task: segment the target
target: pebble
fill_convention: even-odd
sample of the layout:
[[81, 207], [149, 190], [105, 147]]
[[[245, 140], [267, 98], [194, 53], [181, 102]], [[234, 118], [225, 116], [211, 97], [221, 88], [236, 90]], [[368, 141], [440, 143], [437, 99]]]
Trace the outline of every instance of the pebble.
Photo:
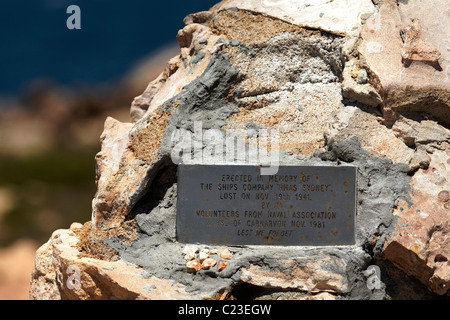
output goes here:
[[186, 255], [185, 253], [184, 260], [188, 261], [192, 260], [196, 258], [196, 254], [192, 252], [188, 252]]
[[183, 250], [183, 254], [185, 254], [184, 259], [184, 260], [189, 261], [190, 261], [196, 258], [196, 253], [198, 252], [198, 248], [194, 246], [185, 246], [185, 247]]
[[209, 257], [209, 250], [207, 249], [202, 249], [199, 254], [199, 258], [200, 262], [202, 262]]
[[437, 185], [441, 185], [446, 181], [445, 177], [442, 176], [438, 178], [435, 183]]
[[204, 270], [208, 270], [214, 266], [217, 262], [215, 259], [209, 258], [207, 258], [202, 262], [201, 267]]
[[183, 254], [187, 254], [189, 250], [190, 251], [194, 251], [194, 253], [198, 252], [198, 248], [194, 246], [188, 245], [186, 245], [183, 250]]
[[229, 43], [230, 45], [234, 47], [239, 46], [240, 42], [236, 40], [231, 40]]
[[220, 247], [217, 252], [217, 253], [221, 258], [225, 259], [229, 259], [234, 255], [225, 247]]
[[184, 258], [187, 262], [186, 267], [188, 273], [193, 273], [197, 272], [201, 270], [209, 270], [217, 264], [217, 271], [219, 272], [224, 270], [228, 265], [229, 261], [223, 260], [219, 261], [218, 263], [216, 259], [209, 257], [212, 255], [217, 255], [223, 259], [230, 259], [234, 254], [227, 248], [223, 246], [222, 247], [210, 249], [204, 248], [199, 251], [198, 247], [190, 245], [186, 245], [183, 249]]
[[450, 195], [449, 191], [445, 190], [438, 192], [438, 199], [443, 202], [445, 202], [449, 200], [450, 199]]
[[193, 273], [198, 271], [202, 268], [202, 264], [197, 260], [192, 260], [187, 262], [186, 267], [188, 273]]
[[368, 82], [368, 76], [366, 70], [363, 69], [359, 71], [357, 75], [357, 80], [356, 80], [358, 84], [364, 84]]
[[221, 260], [223, 261], [219, 261], [217, 270], [219, 271], [217, 272], [220, 272], [224, 270], [228, 265], [228, 261], [227, 261]]

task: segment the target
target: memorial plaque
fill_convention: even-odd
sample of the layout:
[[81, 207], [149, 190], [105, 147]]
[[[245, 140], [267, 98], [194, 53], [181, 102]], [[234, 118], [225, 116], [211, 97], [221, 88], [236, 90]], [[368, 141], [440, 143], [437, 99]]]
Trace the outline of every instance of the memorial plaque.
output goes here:
[[355, 243], [356, 185], [356, 166], [280, 166], [276, 175], [260, 175], [260, 167], [247, 165], [178, 165], [177, 240], [184, 243], [196, 243], [236, 245], [350, 245]]

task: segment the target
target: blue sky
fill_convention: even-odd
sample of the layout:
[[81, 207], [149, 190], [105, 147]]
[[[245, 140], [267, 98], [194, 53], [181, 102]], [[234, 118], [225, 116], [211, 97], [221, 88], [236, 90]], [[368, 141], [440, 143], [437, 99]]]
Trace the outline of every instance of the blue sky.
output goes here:
[[[117, 80], [137, 61], [164, 45], [174, 41], [177, 31], [183, 27], [183, 19], [187, 14], [208, 9], [219, 0], [204, 0], [176, 1], [114, 0], [1, 0], [0, 5], [0, 95], [11, 95], [20, 94], [32, 80], [39, 78], [52, 79], [59, 83], [70, 85], [93, 84]], [[73, 4], [81, 8], [81, 30], [69, 30], [66, 26], [66, 20], [71, 15], [66, 13], [67, 7]]]

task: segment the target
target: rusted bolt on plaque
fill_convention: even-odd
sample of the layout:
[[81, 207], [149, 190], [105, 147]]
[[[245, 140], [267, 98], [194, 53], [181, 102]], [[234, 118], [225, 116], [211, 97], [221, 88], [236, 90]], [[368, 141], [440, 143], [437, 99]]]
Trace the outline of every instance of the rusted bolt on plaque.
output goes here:
[[332, 245], [351, 245], [355, 243], [356, 185], [356, 166], [280, 166], [276, 175], [260, 175], [260, 166], [240, 165], [178, 165], [177, 239], [181, 243], [195, 243], [240, 245], [279, 245], [283, 246], [296, 245], [309, 246]]

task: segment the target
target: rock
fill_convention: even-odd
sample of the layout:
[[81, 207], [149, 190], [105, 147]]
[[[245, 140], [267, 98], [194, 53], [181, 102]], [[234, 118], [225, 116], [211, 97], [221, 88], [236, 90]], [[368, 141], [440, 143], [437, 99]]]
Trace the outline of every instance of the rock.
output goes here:
[[202, 262], [201, 267], [201, 269], [204, 270], [208, 270], [217, 264], [216, 260], [212, 258], [207, 258]]
[[[448, 205], [449, 130], [443, 124], [448, 120], [448, 88], [442, 72], [447, 63], [442, 40], [431, 33], [439, 28], [432, 24], [428, 12], [421, 18], [418, 2], [386, 0], [374, 6], [371, 1], [235, 1], [220, 2], [208, 11], [187, 16], [184, 27], [177, 35], [181, 53], [170, 60], [167, 67], [131, 105], [132, 123], [122, 123], [108, 117], [102, 137], [102, 149], [97, 156], [97, 192], [93, 201], [92, 223], [57, 232], [38, 250], [31, 291], [33, 299], [55, 298], [88, 299], [120, 298], [139, 299], [230, 299], [376, 299], [431, 298], [448, 294], [448, 227], [445, 216]], [[225, 244], [195, 244], [195, 248], [178, 241], [176, 231], [177, 199], [177, 166], [181, 163], [214, 164], [248, 164], [249, 155], [230, 154], [223, 147], [225, 134], [230, 132], [257, 151], [264, 150], [283, 165], [333, 165], [350, 164], [358, 167], [356, 234], [355, 245], [334, 247], [232, 246], [232, 254]], [[370, 286], [372, 265], [382, 271], [376, 288]], [[270, 141], [260, 130], [277, 132], [277, 141]], [[410, 291], [412, 281], [409, 277], [419, 280], [420, 285]], [[441, 54], [437, 61], [443, 70], [436, 69], [437, 50]], [[81, 278], [77, 281], [75, 268], [81, 269]]]
[[79, 230], [79, 229], [83, 228], [83, 225], [82, 224], [77, 222], [73, 222], [70, 226], [69, 229], [73, 231]]
[[232, 259], [230, 258], [234, 255], [225, 247], [220, 247], [218, 250], [217, 255], [218, 253], [219, 257], [223, 258], [224, 259]]
[[335, 296], [334, 296], [331, 294], [326, 292], [322, 292], [322, 293], [317, 294], [311, 297], [311, 300], [335, 300]]
[[[411, 178], [411, 202], [401, 201], [397, 204], [393, 214], [398, 217], [395, 234], [390, 240], [386, 242], [383, 257], [392, 262], [408, 274], [413, 276], [429, 287], [434, 292], [440, 295], [445, 295], [449, 291], [450, 281], [450, 266], [448, 262], [450, 258], [450, 244], [449, 240], [450, 224], [447, 218], [449, 198], [450, 182], [446, 182], [438, 185], [435, 183], [438, 177], [450, 177], [450, 166], [447, 162], [450, 156], [444, 151], [436, 151], [430, 156], [431, 160], [427, 169], [421, 169]], [[450, 149], [446, 150], [450, 153]]]
[[190, 261], [196, 258], [197, 256], [198, 249], [197, 247], [188, 245], [189, 246], [185, 246], [183, 250], [184, 258], [184, 260], [189, 261]]
[[[438, 193], [438, 200], [444, 202], [444, 207], [445, 205], [445, 203], [450, 200], [450, 195], [449, 191], [445, 190], [443, 190]], [[439, 183], [434, 183], [437, 184]], [[440, 181], [439, 179], [438, 181]]]
[[371, 113], [367, 107], [354, 108], [348, 105], [345, 110], [338, 115], [344, 120], [342, 125], [338, 127], [337, 131], [333, 137], [337, 140], [341, 140], [350, 138], [357, 137], [362, 147], [373, 154], [380, 156], [384, 156], [396, 163], [410, 164], [412, 159], [416, 153], [409, 147], [404, 142], [395, 131], [391, 130], [379, 123], [380, 119], [377, 114]]
[[169, 280], [143, 277], [143, 270], [122, 261], [113, 262], [89, 258], [80, 258], [76, 244], [79, 240], [72, 230], [56, 230], [47, 243], [40, 247], [36, 253], [37, 257], [31, 281], [30, 299], [48, 300], [71, 299], [90, 299], [94, 300], [103, 299], [149, 299], [153, 298], [166, 299], [181, 299], [188, 297], [181, 285], [175, 285]]
[[402, 57], [404, 65], [408, 67], [413, 61], [421, 61], [435, 66], [435, 68], [439, 68], [439, 60], [441, 56], [440, 52], [434, 47], [429, 43], [425, 42], [422, 37], [423, 31], [418, 19], [412, 19], [411, 24], [401, 29], [400, 31], [403, 43], [404, 43], [401, 52]]
[[[450, 117], [450, 82], [448, 76], [450, 57], [446, 42], [450, 35], [449, 30], [450, 16], [440, 14], [449, 9], [449, 3], [445, 1], [407, 1], [386, 0], [380, 7], [379, 12], [372, 16], [361, 29], [361, 42], [358, 48], [360, 59], [370, 75], [370, 82], [376, 89], [383, 100], [383, 115], [391, 124], [395, 121], [398, 114], [411, 115], [424, 113], [433, 117], [437, 120], [448, 124]], [[438, 22], [436, 16], [442, 17]], [[429, 9], [423, 12], [425, 7]]]
[[132, 123], [122, 123], [110, 117], [108, 117], [105, 122], [104, 130], [100, 139], [102, 143], [102, 150], [95, 156], [96, 164], [96, 180], [99, 196], [93, 200], [93, 207], [98, 209], [98, 218], [93, 215], [93, 222], [95, 226], [99, 219], [103, 219], [103, 215], [107, 206], [113, 199], [108, 198], [108, 196], [101, 196], [102, 190], [110, 188], [109, 184], [112, 178], [116, 175], [119, 170], [120, 164], [123, 156], [126, 152], [129, 140], [129, 131], [132, 127]]
[[[226, 84], [236, 75], [236, 71], [226, 67], [227, 61], [226, 57], [212, 59], [206, 71], [206, 61], [210, 59], [210, 54], [206, 54], [205, 63], [197, 63], [193, 69], [179, 67], [174, 74], [168, 79], [168, 73], [163, 73], [158, 81], [164, 81], [164, 84], [156, 94], [144, 92], [144, 95], [152, 96], [150, 104], [144, 117], [139, 120], [128, 133], [129, 137], [128, 148], [124, 151], [121, 161], [121, 169], [103, 176], [104, 184], [99, 184], [96, 196], [93, 202], [93, 220], [96, 226], [112, 227], [117, 226], [125, 219], [130, 210], [137, 202], [149, 187], [160, 166], [164, 167], [168, 163], [167, 158], [170, 154], [170, 145], [167, 146], [165, 152], [160, 149], [163, 137], [169, 126], [168, 118], [172, 108], [177, 108], [181, 100], [191, 98], [192, 95], [197, 95], [198, 100], [205, 99], [204, 94], [201, 90], [192, 93], [188, 91], [187, 96], [181, 99], [171, 100], [183, 88], [186, 83], [192, 80], [191, 88], [208, 76], [213, 75], [216, 79], [220, 79]], [[196, 38], [210, 35], [210, 31], [206, 30], [203, 26], [196, 24], [186, 25], [187, 30], [178, 34], [178, 38], [182, 47], [189, 45], [194, 47], [199, 44]], [[182, 60], [190, 60], [190, 55], [181, 51]], [[220, 86], [214, 89], [221, 96], [224, 88]], [[215, 81], [208, 80], [211, 87]], [[153, 90], [153, 86], [149, 86], [148, 90]], [[110, 217], [104, 216], [107, 211]], [[166, 140], [171, 138], [166, 135]], [[206, 72], [199, 77], [204, 70]], [[142, 181], [141, 177], [145, 177]]]
[[186, 253], [184, 257], [184, 260], [189, 261], [190, 261], [196, 258], [196, 254], [194, 252], [190, 251]]
[[200, 24], [205, 23], [212, 19], [214, 17], [214, 13], [210, 11], [203, 11], [199, 12], [187, 15], [183, 20], [184, 24], [186, 25], [194, 23], [198, 23]]
[[199, 254], [199, 258], [200, 262], [204, 263], [202, 262], [209, 257], [209, 250], [207, 249], [202, 249]]
[[412, 148], [420, 148], [427, 145], [433, 145], [439, 149], [442, 149], [441, 145], [450, 140], [450, 130], [440, 125], [434, 121], [427, 120], [423, 120], [418, 123], [407, 118], [403, 117], [400, 117], [395, 123], [392, 128], [398, 138], [402, 140], [404, 144]]
[[202, 264], [197, 260], [190, 260], [192, 261], [188, 261], [186, 265], [186, 269], [188, 273], [192, 273], [197, 272], [202, 269]]
[[212, 8], [216, 10], [220, 10], [234, 8], [262, 13], [302, 27], [318, 29], [341, 35], [349, 35], [354, 34], [365, 20], [375, 12], [375, 8], [371, 1], [367, 0], [360, 1], [354, 0], [336, 0], [332, 2], [320, 1], [312, 1], [302, 0], [298, 1], [280, 0], [261, 1], [253, 0], [238, 1], [236, 0], [221, 1], [221, 3]]
[[380, 96], [376, 90], [367, 82], [367, 72], [363, 69], [357, 66], [358, 64], [357, 59], [353, 58], [345, 63], [345, 67], [343, 73], [343, 80], [342, 84], [343, 96], [351, 101], [358, 101], [366, 105], [375, 107], [381, 104], [382, 100]]
[[182, 253], [185, 254], [189, 253], [190, 252], [194, 253], [194, 254], [198, 252], [199, 251], [198, 247], [190, 245], [186, 245], [183, 249]]
[[416, 152], [411, 159], [409, 164], [411, 172], [412, 171], [414, 171], [420, 168], [425, 169], [427, 169], [431, 160], [430, 158], [424, 150], [419, 150], [421, 151]]
[[229, 262], [227, 261], [221, 260], [220, 262], [219, 260], [217, 271], [220, 272], [224, 270], [228, 265]]
[[349, 292], [350, 288], [346, 278], [343, 273], [346, 266], [341, 260], [323, 256], [316, 259], [300, 259], [301, 261], [294, 259], [290, 261], [284, 261], [283, 270], [278, 270], [267, 267], [263, 267], [252, 265], [248, 268], [242, 268], [241, 280], [256, 286], [280, 288], [284, 290], [301, 288], [303, 290], [314, 294], [320, 292], [331, 292], [343, 294]]

